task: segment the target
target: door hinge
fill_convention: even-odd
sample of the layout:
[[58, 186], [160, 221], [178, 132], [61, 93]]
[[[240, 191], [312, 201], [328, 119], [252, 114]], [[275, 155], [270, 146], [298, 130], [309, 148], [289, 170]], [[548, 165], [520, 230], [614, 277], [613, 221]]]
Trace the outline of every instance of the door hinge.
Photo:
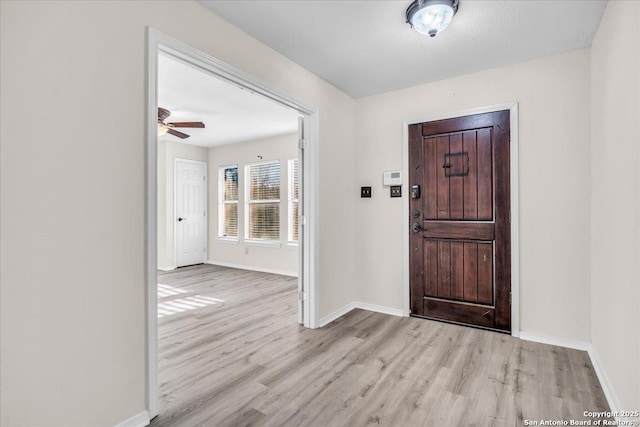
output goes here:
[[206, 181], [206, 176], [203, 176], [203, 181]]
[[306, 225], [306, 216], [302, 215], [300, 219], [301, 225], [304, 225], [302, 226]]
[[305, 297], [305, 295], [303, 291], [299, 291], [298, 295], [298, 299], [301, 301], [304, 301]]
[[509, 304], [512, 305], [512, 294], [510, 291], [509, 296]]
[[307, 143], [306, 139], [299, 139], [298, 142], [298, 148], [302, 150], [305, 150], [307, 147]]
[[511, 223], [511, 211], [509, 211], [509, 223]]
[[203, 248], [203, 252], [206, 252], [206, 248], [207, 247]]

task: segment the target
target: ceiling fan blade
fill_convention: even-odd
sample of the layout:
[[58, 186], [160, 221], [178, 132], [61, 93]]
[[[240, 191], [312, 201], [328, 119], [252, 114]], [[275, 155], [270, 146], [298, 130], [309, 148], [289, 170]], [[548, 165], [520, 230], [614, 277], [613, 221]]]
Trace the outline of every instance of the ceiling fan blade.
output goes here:
[[182, 139], [185, 139], [189, 137], [191, 135], [186, 134], [176, 130], [169, 128], [166, 132]]
[[175, 122], [173, 123], [167, 123], [167, 125], [176, 128], [204, 128], [205, 124], [202, 122]]

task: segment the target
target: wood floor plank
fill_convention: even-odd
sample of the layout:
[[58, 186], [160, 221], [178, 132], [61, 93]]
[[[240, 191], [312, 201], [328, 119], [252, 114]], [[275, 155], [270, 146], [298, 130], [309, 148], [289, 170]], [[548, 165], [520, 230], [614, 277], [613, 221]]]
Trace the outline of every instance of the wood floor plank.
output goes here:
[[160, 414], [150, 426], [330, 426], [520, 426], [526, 420], [582, 419], [583, 411], [606, 411], [608, 407], [587, 353], [524, 341], [502, 334], [416, 318], [401, 318], [355, 309], [321, 329], [306, 329], [297, 324], [297, 278], [208, 265], [202, 265], [159, 273], [159, 358]]

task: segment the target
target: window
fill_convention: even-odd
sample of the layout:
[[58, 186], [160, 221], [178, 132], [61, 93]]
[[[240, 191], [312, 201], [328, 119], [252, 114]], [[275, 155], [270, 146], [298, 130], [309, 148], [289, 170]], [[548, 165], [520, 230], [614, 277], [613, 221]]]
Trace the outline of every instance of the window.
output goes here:
[[224, 237], [238, 239], [238, 166], [230, 166], [220, 167], [219, 172], [219, 236]]
[[290, 159], [288, 162], [288, 169], [289, 173], [288, 178], [288, 211], [289, 215], [288, 222], [288, 240], [291, 242], [298, 242], [298, 211], [299, 201], [299, 176], [298, 159]]
[[271, 162], [256, 164], [247, 166], [247, 217], [246, 221], [247, 225], [245, 233], [248, 239], [280, 241], [280, 161]]

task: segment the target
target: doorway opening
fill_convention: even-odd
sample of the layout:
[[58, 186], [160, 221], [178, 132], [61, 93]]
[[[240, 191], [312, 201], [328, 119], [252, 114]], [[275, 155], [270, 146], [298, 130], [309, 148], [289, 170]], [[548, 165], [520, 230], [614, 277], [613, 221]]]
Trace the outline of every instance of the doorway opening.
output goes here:
[[[149, 27], [148, 34], [147, 152], [147, 347], [148, 410], [151, 418], [159, 414], [158, 350], [158, 316], [171, 315], [172, 310], [158, 306], [158, 298], [174, 293], [170, 286], [159, 289], [158, 270], [171, 270], [182, 265], [210, 263], [221, 269], [244, 268], [244, 264], [221, 258], [218, 254], [227, 254], [229, 250], [220, 250], [220, 246], [240, 248], [244, 255], [278, 246], [294, 256], [287, 269], [258, 266], [252, 270], [296, 274], [297, 318], [298, 323], [310, 328], [317, 328], [316, 247], [317, 130], [318, 116], [316, 111], [267, 87], [250, 76]], [[158, 201], [160, 180], [167, 182], [166, 171], [163, 180], [158, 177], [163, 167], [158, 159], [160, 144], [158, 140], [158, 109], [169, 107], [160, 104], [158, 63], [167, 59], [206, 74], [236, 91], [241, 91], [288, 112], [295, 119], [294, 128], [286, 137], [290, 141], [288, 154], [280, 154], [275, 159], [273, 151], [252, 149], [251, 158], [226, 162], [220, 149], [215, 156], [210, 152], [215, 148], [206, 148], [202, 159], [194, 159], [193, 155], [176, 154], [163, 165], [173, 164], [172, 178], [175, 190], [172, 199], [174, 210], [161, 217]], [[197, 295], [186, 304], [195, 308], [225, 303], [207, 295]], [[161, 221], [171, 225], [174, 237], [172, 244], [162, 241], [159, 229], [169, 236]], [[190, 118], [179, 116], [179, 108], [174, 111], [176, 121], [182, 122]], [[194, 141], [202, 129], [187, 130]], [[205, 188], [204, 197], [197, 196], [198, 188]], [[210, 125], [224, 127], [224, 119]], [[173, 303], [175, 310], [188, 309]], [[199, 187], [196, 182], [201, 178], [205, 184]], [[187, 180], [180, 183], [181, 189], [177, 189], [178, 179]], [[247, 118], [247, 128], [251, 128], [251, 118]], [[276, 261], [286, 257], [276, 256]]]

